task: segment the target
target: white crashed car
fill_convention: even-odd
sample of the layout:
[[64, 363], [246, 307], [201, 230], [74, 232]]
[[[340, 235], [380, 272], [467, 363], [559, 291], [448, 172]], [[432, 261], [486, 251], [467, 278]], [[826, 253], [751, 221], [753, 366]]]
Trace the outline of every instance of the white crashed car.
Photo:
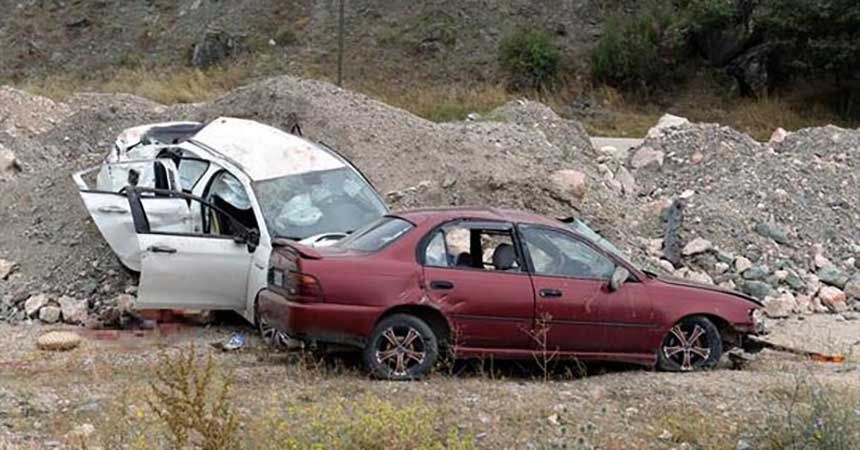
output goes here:
[[141, 275], [135, 307], [139, 309], [181, 309], [236, 310], [254, 323], [256, 295], [265, 287], [273, 238], [288, 238], [313, 246], [327, 245], [388, 212], [384, 202], [365, 176], [340, 154], [325, 146], [253, 121], [221, 117], [209, 123], [179, 122], [141, 126], [124, 131], [102, 165], [76, 173], [74, 179], [90, 216], [123, 265]]

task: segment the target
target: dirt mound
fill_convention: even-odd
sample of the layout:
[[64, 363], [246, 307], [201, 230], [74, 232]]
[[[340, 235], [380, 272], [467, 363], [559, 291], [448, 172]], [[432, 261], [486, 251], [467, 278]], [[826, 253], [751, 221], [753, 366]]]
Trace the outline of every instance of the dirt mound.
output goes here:
[[[129, 95], [84, 94], [72, 97], [67, 104], [55, 105], [64, 115], [51, 127], [29, 137], [9, 136], [5, 144], [29, 162], [36, 148], [51, 148], [51, 158], [43, 158], [0, 192], [6, 232], [0, 235], [0, 257], [18, 263], [18, 269], [11, 282], [0, 287], [7, 303], [18, 304], [35, 293], [90, 299], [93, 308], [112, 299], [131, 283], [85, 213], [71, 179], [72, 172], [99, 163], [120, 131], [133, 125], [166, 120], [209, 120], [226, 115], [253, 119], [286, 129], [298, 120], [307, 138], [324, 142], [343, 152], [372, 179], [394, 209], [423, 206], [490, 205], [529, 209], [553, 215], [579, 216], [628, 241], [621, 225], [629, 219], [627, 200], [606, 184], [606, 178], [597, 165], [586, 133], [578, 123], [561, 119], [545, 106], [530, 102], [513, 102], [490, 114], [488, 120], [438, 124], [327, 83], [280, 76], [244, 87], [210, 103], [167, 107]], [[558, 172], [582, 174], [575, 189], [559, 181]]]

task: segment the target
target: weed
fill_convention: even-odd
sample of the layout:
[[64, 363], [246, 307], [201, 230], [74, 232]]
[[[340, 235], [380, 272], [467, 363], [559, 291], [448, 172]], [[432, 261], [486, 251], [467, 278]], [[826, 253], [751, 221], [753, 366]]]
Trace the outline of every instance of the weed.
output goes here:
[[846, 450], [860, 448], [860, 403], [854, 391], [845, 396], [845, 392], [798, 376], [794, 385], [780, 400], [786, 405], [782, 413], [775, 413], [754, 433], [759, 448], [770, 450], [785, 449], [795, 449]]
[[534, 328], [530, 330], [526, 330], [526, 332], [536, 345], [536, 349], [533, 352], [533, 356], [541, 371], [544, 383], [549, 381], [553, 366], [558, 354], [558, 348], [549, 348], [548, 339], [551, 326], [550, 325], [552, 318], [548, 313], [543, 313], [536, 319]]
[[441, 417], [438, 411], [418, 402], [414, 402], [408, 406], [398, 406], [389, 401], [370, 396], [364, 396], [352, 401], [340, 400], [321, 404], [316, 402], [291, 403], [267, 417], [256, 426], [261, 434], [267, 437], [259, 444], [260, 448], [308, 449], [335, 448], [352, 448], [368, 450], [385, 449], [472, 449], [474, 444], [472, 436], [462, 436], [456, 427], [439, 429], [437, 423]]
[[214, 365], [211, 353], [206, 357], [205, 362], [201, 361], [193, 345], [186, 350], [173, 357], [162, 353], [159, 364], [153, 372], [154, 380], [150, 382], [152, 394], [147, 403], [169, 430], [172, 447], [177, 449], [186, 448], [192, 441], [205, 450], [233, 449], [238, 445], [239, 419], [232, 407], [230, 393], [233, 381], [231, 376], [223, 377], [221, 384], [217, 386], [216, 378], [220, 375]]

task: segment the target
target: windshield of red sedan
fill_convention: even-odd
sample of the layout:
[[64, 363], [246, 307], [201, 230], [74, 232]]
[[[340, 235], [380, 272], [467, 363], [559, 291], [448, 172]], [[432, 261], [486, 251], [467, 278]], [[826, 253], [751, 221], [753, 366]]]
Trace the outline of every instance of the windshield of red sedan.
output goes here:
[[413, 224], [405, 220], [394, 217], [385, 217], [353, 233], [335, 244], [335, 245], [341, 248], [365, 252], [372, 252], [377, 251], [400, 238], [413, 228]]

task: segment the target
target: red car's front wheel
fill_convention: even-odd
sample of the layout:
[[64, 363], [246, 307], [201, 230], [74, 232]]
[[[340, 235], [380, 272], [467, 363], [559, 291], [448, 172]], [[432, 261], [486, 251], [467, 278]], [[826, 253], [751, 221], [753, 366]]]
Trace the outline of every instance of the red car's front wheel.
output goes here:
[[722, 354], [722, 341], [720, 333], [716, 326], [707, 318], [699, 316], [693, 316], [684, 319], [677, 323], [669, 330], [664, 338], [658, 351], [658, 367], [663, 370], [672, 371], [690, 371], [714, 367], [719, 361]]
[[374, 329], [364, 349], [364, 361], [373, 376], [384, 379], [395, 380], [412, 380], [421, 378], [427, 375], [433, 367], [438, 357], [438, 340], [430, 327], [422, 320], [414, 316], [403, 314], [395, 314], [382, 320]]

